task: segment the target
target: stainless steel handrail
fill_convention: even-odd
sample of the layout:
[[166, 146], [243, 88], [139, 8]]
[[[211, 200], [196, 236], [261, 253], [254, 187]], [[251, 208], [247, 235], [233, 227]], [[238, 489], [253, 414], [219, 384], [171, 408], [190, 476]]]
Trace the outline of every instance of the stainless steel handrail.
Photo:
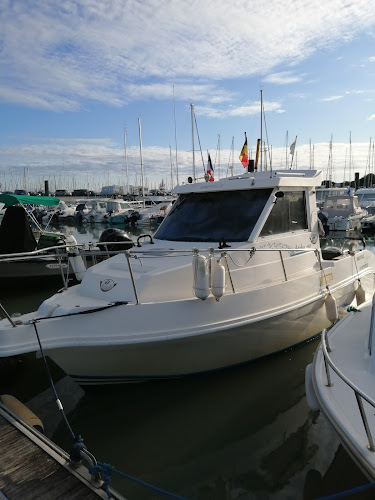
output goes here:
[[375, 409], [375, 401], [367, 395], [347, 378], [334, 363], [329, 354], [327, 345], [326, 336], [328, 334], [327, 330], [324, 330], [321, 337], [321, 342], [327, 378], [327, 386], [332, 387], [331, 379], [329, 370], [329, 366], [333, 370], [348, 387], [352, 389], [356, 398], [361, 418], [367, 437], [369, 445], [368, 448], [371, 451], [375, 451], [375, 446], [369, 426], [362, 400], [363, 399]]

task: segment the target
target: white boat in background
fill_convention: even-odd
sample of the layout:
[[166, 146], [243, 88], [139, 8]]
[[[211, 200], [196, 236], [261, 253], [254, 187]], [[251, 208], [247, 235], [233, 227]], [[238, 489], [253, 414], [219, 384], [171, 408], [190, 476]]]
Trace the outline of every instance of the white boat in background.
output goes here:
[[175, 377], [223, 369], [269, 355], [305, 341], [321, 332], [337, 316], [337, 308], [349, 305], [359, 291], [374, 292], [375, 255], [368, 249], [360, 247], [325, 260], [320, 247], [315, 187], [321, 183], [322, 172], [309, 169], [249, 172], [212, 182], [187, 183], [174, 189], [178, 198], [154, 235], [141, 235], [131, 249], [87, 269], [80, 284], [69, 288], [43, 302], [37, 311], [19, 316], [13, 324], [8, 318], [0, 321], [0, 356], [4, 357], [39, 350], [36, 330], [45, 353], [80, 384], [101, 384], [146, 379]]
[[111, 225], [122, 225], [130, 223], [135, 221], [138, 217], [139, 212], [142, 208], [142, 204], [137, 201], [128, 201], [117, 199], [115, 199], [108, 202], [107, 208], [109, 213], [108, 222]]
[[348, 187], [330, 187], [330, 188], [322, 186], [320, 186], [316, 188], [316, 199], [318, 208], [322, 209], [326, 198], [329, 196], [334, 196], [350, 194], [350, 188]]
[[359, 205], [357, 196], [350, 194], [338, 194], [330, 194], [325, 197], [321, 211], [327, 218], [326, 224], [330, 231], [336, 231], [359, 230], [361, 227], [361, 219], [368, 214], [366, 210], [361, 208]]
[[321, 343], [315, 354], [313, 363], [306, 368], [306, 393], [308, 404], [312, 410], [320, 410], [335, 429], [343, 445], [360, 468], [371, 481], [375, 481], [375, 361], [375, 295], [353, 310], [345, 318], [341, 319], [330, 329], [323, 333]]
[[108, 207], [108, 203], [111, 203], [109, 199], [103, 198], [105, 199], [100, 199], [92, 200], [90, 206], [89, 211], [82, 216], [82, 223], [104, 223], [108, 222], [108, 218], [110, 214], [110, 211]]
[[367, 215], [361, 219], [361, 232], [364, 234], [373, 234], [375, 231], [375, 201], [374, 201], [369, 204], [366, 208]]
[[76, 209], [76, 204], [74, 203], [69, 203], [69, 204], [61, 200], [60, 201], [58, 207], [57, 220], [62, 223], [69, 223], [73, 221]]
[[368, 188], [360, 188], [355, 191], [355, 195], [357, 196], [360, 207], [365, 208], [373, 202], [375, 202], [375, 189], [374, 187]]
[[[0, 198], [6, 207], [5, 212], [0, 228], [0, 276], [2, 284], [7, 287], [19, 287], [21, 281], [24, 286], [31, 279], [35, 286], [39, 286], [43, 278], [50, 280], [57, 277], [60, 283], [64, 284], [70, 275], [74, 275], [74, 266], [69, 268], [68, 255], [69, 248], [75, 264], [78, 256], [77, 242], [73, 236], [47, 230], [39, 225], [31, 208], [36, 206], [47, 207], [58, 207], [60, 203], [58, 198], [45, 196], [39, 197], [25, 195], [21, 196], [12, 194], [1, 194]], [[50, 216], [55, 213], [52, 209]], [[76, 267], [78, 276], [81, 275]], [[49, 218], [46, 222], [48, 228]], [[77, 255], [73, 258], [74, 251]], [[82, 271], [84, 265], [80, 265]], [[79, 264], [83, 264], [81, 259]]]
[[134, 225], [143, 226], [155, 224], [160, 224], [172, 207], [173, 203], [170, 201], [165, 201], [156, 203], [138, 211], [139, 215], [134, 221]]
[[28, 209], [37, 203], [41, 206], [59, 206], [59, 199], [54, 197], [41, 197], [19, 196], [11, 194], [0, 195], [0, 199], [4, 200], [6, 208], [3, 220], [0, 226], [0, 279], [2, 284], [6, 289], [29, 285], [39, 288], [43, 283], [54, 284], [56, 280], [66, 288], [69, 280], [77, 282], [81, 280], [87, 267], [131, 247], [134, 243], [126, 233], [118, 229], [107, 229], [101, 234], [96, 246], [90, 243], [87, 249], [83, 244], [79, 245], [73, 235], [47, 230], [41, 227], [36, 219], [33, 211]]

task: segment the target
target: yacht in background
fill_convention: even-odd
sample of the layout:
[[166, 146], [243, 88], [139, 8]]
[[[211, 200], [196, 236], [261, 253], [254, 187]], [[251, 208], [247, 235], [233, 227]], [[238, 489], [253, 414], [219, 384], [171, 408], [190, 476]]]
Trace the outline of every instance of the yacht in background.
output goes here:
[[329, 194], [324, 198], [324, 202], [321, 211], [327, 217], [326, 224], [330, 231], [335, 231], [360, 230], [361, 226], [361, 220], [367, 215], [367, 211], [359, 206], [358, 199], [356, 195], [346, 193], [342, 194], [335, 193], [333, 194]]

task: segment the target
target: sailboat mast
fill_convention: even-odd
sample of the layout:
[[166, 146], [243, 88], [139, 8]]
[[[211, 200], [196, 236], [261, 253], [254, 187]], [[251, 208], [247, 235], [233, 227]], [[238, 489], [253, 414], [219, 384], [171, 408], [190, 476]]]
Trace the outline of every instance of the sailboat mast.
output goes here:
[[351, 130], [350, 132], [350, 137], [349, 154], [349, 186], [351, 186], [352, 172], [352, 145]]
[[[231, 152], [229, 158], [229, 162], [228, 167], [231, 173], [230, 175], [233, 176], [234, 164], [234, 137], [232, 136]], [[228, 173], [227, 174], [228, 176]]]
[[191, 106], [191, 117], [192, 135], [192, 144], [193, 162], [193, 182], [197, 181], [196, 180], [195, 165], [195, 156], [194, 137], [194, 108], [192, 103]]
[[263, 130], [263, 104], [262, 89], [260, 90], [261, 98], [261, 121], [260, 140], [260, 171], [262, 171], [263, 163], [263, 140], [262, 136]]
[[220, 138], [220, 134], [218, 134], [218, 179], [220, 179], [220, 157], [221, 147]]
[[[178, 164], [178, 159], [177, 150], [178, 152], [177, 143], [177, 138], [176, 119], [176, 109], [175, 102], [174, 85], [173, 87], [173, 91], [174, 109], [174, 122], [175, 142], [175, 146], [176, 166], [176, 181], [177, 185], [179, 185], [179, 181]], [[172, 187], [173, 189], [173, 185], [172, 183]]]
[[170, 147], [170, 158], [171, 174], [171, 191], [173, 188], [173, 164], [172, 160], [171, 145]]
[[288, 131], [286, 131], [286, 168], [288, 168]]
[[127, 154], [126, 135], [126, 127], [124, 127], [124, 146], [125, 164], [126, 174], [127, 184], [126, 182], [127, 196], [129, 193], [129, 184], [128, 165]]
[[143, 205], [144, 206], [145, 206], [144, 193], [144, 174], [143, 165], [142, 148], [141, 129], [141, 122], [139, 117], [138, 119], [139, 134], [140, 148], [140, 155], [141, 169], [142, 187]]

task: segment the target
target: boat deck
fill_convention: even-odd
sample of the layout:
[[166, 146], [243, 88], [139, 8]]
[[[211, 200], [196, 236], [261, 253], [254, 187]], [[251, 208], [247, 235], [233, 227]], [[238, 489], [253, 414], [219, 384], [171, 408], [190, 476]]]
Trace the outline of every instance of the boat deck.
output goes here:
[[[103, 489], [94, 487], [89, 481], [90, 477], [86, 467], [82, 466], [78, 467], [85, 470], [87, 478], [82, 475], [82, 470], [77, 471], [68, 466], [67, 455], [49, 440], [29, 426], [0, 404], [0, 499], [45, 500], [91, 500], [108, 497]], [[112, 498], [126, 500], [111, 489]]]

